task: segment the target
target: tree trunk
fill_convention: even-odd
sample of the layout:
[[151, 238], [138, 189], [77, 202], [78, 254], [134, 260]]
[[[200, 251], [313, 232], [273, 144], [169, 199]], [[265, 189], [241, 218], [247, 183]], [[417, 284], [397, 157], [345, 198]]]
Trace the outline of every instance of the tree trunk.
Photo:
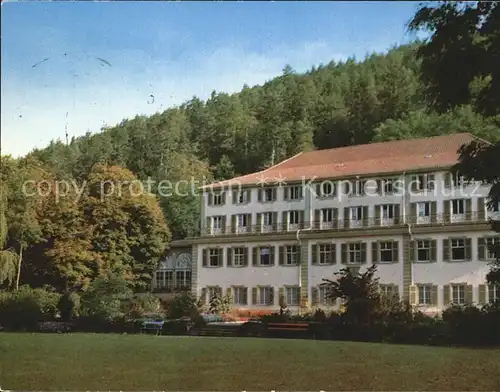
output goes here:
[[19, 259], [17, 271], [17, 275], [16, 279], [15, 290], [18, 290], [19, 288], [20, 278], [22, 262], [23, 250], [23, 245], [22, 243], [20, 244]]

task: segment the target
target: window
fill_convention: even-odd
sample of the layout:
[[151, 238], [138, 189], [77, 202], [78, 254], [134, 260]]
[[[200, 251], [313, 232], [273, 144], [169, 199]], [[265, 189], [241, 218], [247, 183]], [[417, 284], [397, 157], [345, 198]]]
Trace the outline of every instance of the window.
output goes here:
[[270, 202], [275, 200], [275, 192], [273, 188], [265, 188], [263, 191], [263, 201], [266, 202]]
[[379, 242], [380, 260], [382, 262], [391, 262], [398, 261], [395, 258], [397, 254], [397, 242], [391, 241], [382, 241], [384, 242]]
[[233, 248], [232, 253], [232, 265], [235, 266], [244, 266], [246, 265], [245, 254], [246, 256], [245, 248], [239, 247], [241, 248]]
[[257, 299], [258, 305], [269, 305], [273, 303], [273, 291], [272, 287], [268, 286], [266, 287], [259, 287], [258, 290], [258, 294]]
[[224, 218], [223, 216], [214, 216], [213, 219], [213, 228], [216, 230], [220, 230], [223, 228], [223, 224]]
[[456, 215], [461, 214], [465, 214], [465, 200], [463, 199], [455, 199], [451, 201], [452, 213], [452, 214]]
[[392, 179], [383, 179], [382, 182], [382, 187], [384, 194], [390, 194], [394, 193], [394, 180]]
[[489, 295], [489, 301], [492, 303], [498, 301], [500, 301], [500, 285], [489, 285], [488, 289]]
[[431, 241], [429, 240], [418, 240], [417, 243], [417, 256], [416, 260], [420, 262], [432, 261], [431, 260]]
[[318, 196], [321, 197], [334, 197], [335, 195], [335, 188], [334, 183], [333, 183], [329, 181], [326, 181], [319, 184], [319, 188]]
[[246, 287], [239, 286], [237, 287], [233, 287], [232, 294], [233, 300], [233, 304], [240, 305], [247, 305], [247, 293], [248, 291]]
[[465, 285], [452, 285], [451, 290], [452, 288], [452, 303], [457, 304], [464, 304], [465, 302]]
[[335, 260], [333, 260], [333, 256], [334, 244], [320, 244], [319, 247], [319, 259], [318, 264], [331, 264], [335, 262]]
[[390, 284], [381, 284], [379, 285], [381, 293], [381, 294], [386, 297], [391, 297], [397, 294], [395, 285]]
[[394, 205], [390, 204], [388, 205], [382, 205], [381, 207], [382, 217], [384, 219], [393, 219], [394, 217], [394, 209], [395, 211]]
[[215, 296], [219, 296], [220, 294], [220, 289], [219, 287], [215, 287], [211, 286], [213, 287], [207, 287], [207, 295], [206, 300], [209, 301]]
[[494, 237], [487, 237], [489, 238], [485, 238], [485, 242], [487, 259], [491, 259], [492, 260], [496, 259], [496, 248], [499, 246], [500, 242], [500, 238]]
[[329, 223], [333, 222], [334, 218], [334, 212], [333, 208], [329, 208], [325, 209], [322, 209], [321, 212], [322, 218], [322, 222]]
[[351, 181], [352, 189], [351, 194], [355, 196], [359, 196], [364, 195], [364, 188], [365, 182], [363, 181], [358, 181], [360, 180], [352, 182]]
[[191, 288], [191, 271], [187, 270], [180, 270], [175, 272], [175, 288], [179, 290], [186, 290]]
[[411, 188], [412, 190], [417, 191], [430, 190], [434, 188], [434, 175], [432, 174], [420, 174], [412, 177], [412, 181]]
[[264, 248], [260, 248], [260, 265], [270, 265], [272, 264], [271, 255], [271, 249], [268, 247], [262, 247]]
[[237, 224], [238, 228], [246, 228], [248, 225], [249, 218], [249, 214], [241, 214], [237, 215]]
[[363, 208], [360, 206], [356, 207], [351, 207], [350, 210], [350, 219], [355, 221], [359, 221], [363, 219]]
[[365, 260], [363, 260], [363, 255], [361, 243], [351, 243], [347, 245], [349, 250], [348, 261], [350, 263], [361, 263]]
[[173, 271], [169, 270], [171, 271], [157, 271], [155, 274], [155, 288], [162, 289], [171, 289], [174, 287], [173, 272]]
[[302, 197], [302, 187], [300, 186], [293, 186], [291, 187], [285, 188], [285, 192], [287, 192], [287, 196], [289, 197], [285, 197], [285, 199], [290, 200], [300, 200]]
[[432, 286], [430, 285], [419, 285], [418, 288], [418, 304], [421, 305], [431, 305], [432, 303], [431, 293], [432, 291]]
[[249, 202], [250, 200], [250, 191], [244, 190], [243, 190], [236, 193], [236, 203], [239, 204], [244, 204]]
[[286, 287], [285, 290], [286, 304], [290, 306], [295, 306], [300, 305], [300, 288], [298, 287]]
[[466, 248], [465, 239], [452, 239], [451, 242], [451, 252], [452, 260], [458, 260], [456, 261], [465, 260], [466, 252]]
[[292, 246], [285, 246], [285, 259], [284, 261], [285, 265], [294, 265], [298, 264], [299, 258], [299, 247], [295, 245], [290, 245]]
[[267, 212], [263, 213], [263, 222], [264, 226], [268, 226], [273, 225], [275, 224], [274, 220], [274, 216], [273, 212]]
[[450, 174], [451, 178], [451, 183], [453, 187], [463, 187], [465, 184], [465, 180], [463, 176], [457, 176], [459, 175], [454, 176]]
[[212, 267], [217, 267], [221, 265], [222, 257], [222, 249], [210, 249], [209, 252], [209, 261], [208, 265]]
[[319, 296], [318, 300], [319, 304], [328, 306], [333, 304], [333, 300], [330, 298], [329, 297], [329, 287], [327, 286], [320, 286], [318, 290], [318, 296]]
[[431, 213], [431, 206], [430, 202], [421, 202], [417, 203], [417, 213], [418, 217], [429, 217]]
[[296, 210], [294, 210], [288, 212], [289, 222], [289, 224], [299, 224], [300, 222], [300, 211]]
[[224, 203], [223, 193], [219, 192], [220, 193], [214, 193], [213, 196], [213, 205], [223, 205]]

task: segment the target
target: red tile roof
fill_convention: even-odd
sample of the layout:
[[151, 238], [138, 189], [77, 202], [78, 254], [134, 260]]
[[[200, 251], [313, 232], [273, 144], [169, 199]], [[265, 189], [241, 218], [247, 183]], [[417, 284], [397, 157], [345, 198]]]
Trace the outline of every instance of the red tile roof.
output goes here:
[[464, 144], [471, 142], [475, 137], [469, 133], [457, 133], [448, 135], [417, 139], [409, 139], [375, 143], [300, 153], [280, 163], [262, 171], [215, 183], [208, 186], [216, 188], [243, 185], [262, 185], [263, 178], [270, 185], [280, 178], [286, 183], [314, 179], [338, 179], [359, 176], [365, 176], [450, 167], [458, 162], [458, 149]]

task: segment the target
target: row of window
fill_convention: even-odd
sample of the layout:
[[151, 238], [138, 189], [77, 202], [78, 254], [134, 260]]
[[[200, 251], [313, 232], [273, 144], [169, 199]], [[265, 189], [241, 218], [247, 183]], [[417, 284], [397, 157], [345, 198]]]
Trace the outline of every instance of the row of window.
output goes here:
[[154, 289], [157, 291], [185, 291], [191, 289], [192, 275], [191, 270], [159, 270], [155, 272]]
[[[227, 248], [226, 257], [226, 267], [245, 267], [249, 265], [249, 259], [251, 254], [251, 265], [256, 266], [265, 266], [284, 265], [295, 266], [301, 263], [301, 246], [293, 244], [278, 246], [278, 254], [275, 253], [275, 246], [260, 246], [252, 247], [251, 253], [248, 247], [235, 247]], [[442, 260], [447, 261], [467, 261], [472, 260], [472, 239], [463, 237], [442, 239]], [[394, 263], [399, 261], [399, 241], [394, 240], [371, 242], [371, 263]], [[437, 240], [431, 239], [417, 239], [410, 242], [410, 260], [416, 262], [438, 262], [437, 251]], [[340, 263], [345, 264], [362, 264], [367, 262], [367, 242], [350, 242], [340, 244]], [[332, 243], [317, 243], [311, 247], [311, 265], [328, 265], [337, 263], [337, 252], [338, 244]], [[477, 239], [477, 260], [489, 261], [494, 259], [500, 242], [500, 237], [483, 237]], [[203, 267], [224, 267], [224, 248], [208, 248], [203, 250], [202, 263]]]
[[[245, 286], [232, 286], [226, 290], [226, 294], [231, 296], [233, 304], [242, 306], [249, 305], [266, 306], [275, 305], [275, 288], [271, 286], [259, 286], [251, 288], [251, 303], [248, 298], [249, 288]], [[460, 284], [443, 285], [443, 305], [455, 304], [459, 305], [473, 302], [473, 289], [472, 285]], [[414, 305], [427, 306], [438, 306], [438, 286], [430, 284], [418, 284], [410, 287], [410, 303]], [[324, 306], [331, 306], [336, 304], [329, 295], [329, 286], [321, 285], [316, 287], [311, 287], [311, 306], [323, 305]], [[481, 304], [489, 302], [500, 301], [500, 285], [479, 285], [479, 297], [477, 302]], [[282, 297], [288, 306], [298, 306], [301, 302], [301, 291], [299, 286], [287, 286], [279, 288], [279, 296]], [[208, 303], [214, 295], [223, 295], [222, 288], [217, 286], [210, 286], [202, 289], [202, 298]], [[399, 296], [398, 286], [394, 284], [381, 284], [379, 287], [382, 295], [388, 297]]]
[[[318, 198], [334, 198], [338, 196], [338, 191], [340, 188], [345, 196], [363, 196], [367, 194], [391, 195], [396, 194], [402, 194], [405, 185], [400, 177], [390, 177], [374, 180], [352, 180], [332, 181], [328, 180], [314, 184], [315, 196]], [[418, 174], [410, 177], [410, 187], [411, 191], [416, 192], [435, 189], [435, 174]], [[304, 185], [289, 185], [284, 187], [283, 198], [284, 201], [297, 201], [303, 199], [304, 195]], [[258, 201], [262, 203], [273, 202], [277, 200], [277, 186], [267, 186], [259, 188], [257, 193]], [[233, 204], [246, 204], [251, 202], [251, 189], [244, 189], [242, 190], [232, 190], [232, 197]], [[212, 206], [223, 205], [226, 203], [226, 191], [214, 191], [208, 193], [208, 205]], [[458, 188], [466, 185], [463, 177], [453, 177], [449, 172], [444, 178], [444, 188]]]
[[[443, 305], [455, 304], [458, 305], [471, 304], [474, 302], [473, 297], [473, 286], [465, 284], [452, 284], [448, 285], [444, 285], [442, 289], [443, 297]], [[410, 300], [411, 304], [425, 306], [438, 306], [438, 292], [439, 288], [437, 285], [427, 284], [416, 284], [410, 288]], [[479, 285], [479, 297], [477, 302], [481, 304], [488, 302], [500, 301], [500, 285]]]
[[[314, 214], [314, 228], [321, 229], [337, 228], [341, 226], [348, 228], [353, 228], [369, 226], [383, 226], [399, 224], [401, 216], [400, 204], [394, 203], [390, 204], [374, 205], [374, 218], [370, 217], [368, 206], [359, 206], [345, 207], [343, 211], [343, 221], [339, 221], [339, 208], [331, 208], [315, 209]], [[471, 207], [472, 199], [456, 199], [444, 201], [444, 214], [437, 215], [437, 202], [426, 201], [410, 204], [409, 223], [424, 224], [434, 222], [458, 222], [469, 220], [486, 219], [485, 198], [478, 198], [478, 212], [473, 216]], [[236, 233], [265, 232], [276, 231], [279, 225], [277, 212], [256, 213], [256, 225], [253, 227], [252, 214], [248, 213], [236, 214], [231, 216], [231, 232]], [[282, 211], [281, 225], [284, 230], [295, 230], [304, 226], [305, 210]], [[226, 215], [207, 216], [206, 226], [209, 234], [221, 234], [227, 232]], [[498, 212], [498, 204], [488, 211]]]
[[[226, 294], [232, 296], [232, 304], [243, 306], [247, 305], [266, 306], [276, 305], [275, 300], [275, 288], [272, 286], [259, 286], [250, 288], [251, 298], [249, 298], [249, 288], [245, 286], [233, 286], [227, 289]], [[300, 305], [300, 286], [286, 286], [279, 288], [278, 296], [283, 298], [288, 306], [296, 306]], [[202, 289], [202, 298], [205, 302], [209, 302], [214, 295], [223, 295], [222, 288], [218, 286], [209, 286]]]

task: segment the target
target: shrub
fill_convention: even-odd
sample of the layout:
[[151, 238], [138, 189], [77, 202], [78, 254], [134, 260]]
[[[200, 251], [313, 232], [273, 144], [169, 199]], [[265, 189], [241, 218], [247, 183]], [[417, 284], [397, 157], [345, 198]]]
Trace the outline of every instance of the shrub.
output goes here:
[[313, 316], [313, 320], [317, 322], [324, 322], [327, 320], [327, 316], [325, 312], [321, 309], [319, 308], [314, 312]]
[[210, 298], [209, 305], [209, 312], [212, 313], [217, 314], [219, 315], [228, 313], [230, 311], [232, 303], [232, 298], [230, 295], [222, 296], [217, 293], [216, 293]]
[[81, 303], [80, 296], [74, 292], [69, 292], [71, 293], [66, 293], [62, 295], [59, 301], [58, 306], [59, 311], [62, 319], [68, 321], [78, 317], [80, 312]]
[[127, 302], [132, 298], [132, 292], [128, 287], [126, 280], [122, 276], [111, 275], [110, 276], [97, 278], [91, 283], [86, 292], [83, 293], [81, 298], [82, 308], [82, 315], [95, 321], [100, 320], [103, 322], [124, 319]]
[[198, 302], [195, 296], [189, 293], [184, 293], [175, 296], [172, 301], [167, 304], [166, 314], [168, 318], [177, 319], [183, 317], [189, 317], [193, 319], [199, 315]]
[[159, 298], [150, 293], [144, 293], [136, 295], [131, 299], [127, 305], [127, 316], [130, 318], [137, 318], [142, 317], [146, 315], [153, 314], [158, 315], [163, 313], [161, 302]]
[[9, 330], [36, 330], [38, 327], [38, 322], [52, 320], [57, 316], [58, 312], [57, 306], [59, 301], [60, 295], [56, 293], [49, 287], [33, 289], [28, 286], [21, 286], [18, 290], [11, 292], [3, 293], [0, 298], [0, 325]]

